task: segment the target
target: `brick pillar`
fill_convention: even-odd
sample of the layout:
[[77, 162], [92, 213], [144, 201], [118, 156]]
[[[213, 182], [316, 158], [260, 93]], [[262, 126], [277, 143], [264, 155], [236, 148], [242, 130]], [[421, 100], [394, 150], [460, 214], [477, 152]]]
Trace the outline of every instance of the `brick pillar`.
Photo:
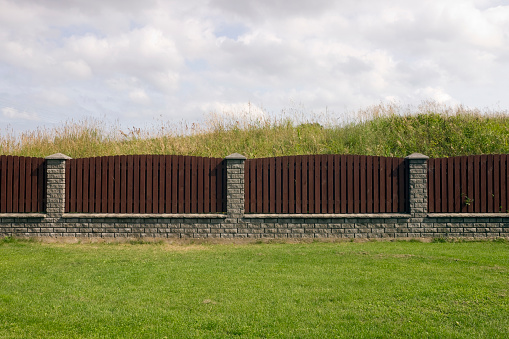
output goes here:
[[409, 206], [408, 211], [411, 215], [412, 218], [425, 218], [428, 211], [427, 206], [428, 202], [427, 181], [427, 161], [428, 157], [419, 153], [413, 153], [405, 158], [407, 162], [409, 170]]
[[244, 201], [245, 203], [244, 174], [244, 166], [246, 157], [238, 153], [234, 153], [225, 158], [227, 171], [226, 187], [227, 207], [227, 215], [228, 219], [238, 219], [243, 218], [245, 210]]
[[[65, 161], [72, 158], [60, 153], [57, 153], [46, 157], [47, 174], [46, 193], [46, 213], [48, 218], [53, 219], [57, 219], [61, 217], [65, 209]], [[48, 220], [51, 222], [57, 220]]]

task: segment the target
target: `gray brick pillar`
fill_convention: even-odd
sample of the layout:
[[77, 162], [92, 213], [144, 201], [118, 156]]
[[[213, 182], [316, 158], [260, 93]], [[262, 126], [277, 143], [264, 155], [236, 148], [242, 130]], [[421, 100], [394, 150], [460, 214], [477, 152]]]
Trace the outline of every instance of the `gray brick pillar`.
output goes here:
[[419, 153], [413, 153], [405, 158], [407, 162], [409, 170], [409, 205], [408, 212], [410, 213], [412, 218], [422, 218], [426, 217], [428, 200], [427, 183], [427, 161], [428, 157]]
[[239, 219], [243, 218], [245, 210], [245, 205], [244, 207], [245, 200], [244, 177], [244, 166], [246, 157], [237, 153], [235, 153], [225, 157], [227, 173], [226, 185], [227, 205], [227, 215], [228, 219]]
[[47, 174], [46, 193], [46, 214], [49, 222], [54, 222], [61, 217], [65, 209], [65, 161], [72, 158], [60, 153], [57, 153], [46, 157]]

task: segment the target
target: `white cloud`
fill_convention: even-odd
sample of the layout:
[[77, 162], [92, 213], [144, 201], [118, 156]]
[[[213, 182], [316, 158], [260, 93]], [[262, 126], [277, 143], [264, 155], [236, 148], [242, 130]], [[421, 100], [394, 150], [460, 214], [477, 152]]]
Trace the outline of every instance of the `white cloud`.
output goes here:
[[3, 116], [10, 119], [33, 120], [39, 120], [39, 119], [36, 113], [28, 113], [24, 111], [20, 111], [14, 108], [10, 107], [5, 107], [1, 109], [2, 113]]

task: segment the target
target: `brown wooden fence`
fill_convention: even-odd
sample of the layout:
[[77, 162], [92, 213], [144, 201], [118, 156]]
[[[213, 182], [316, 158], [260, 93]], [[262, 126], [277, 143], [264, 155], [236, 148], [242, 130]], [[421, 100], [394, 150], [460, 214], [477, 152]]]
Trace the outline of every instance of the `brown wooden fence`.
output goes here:
[[477, 155], [469, 156], [433, 159], [428, 159], [428, 212], [445, 212], [458, 213], [462, 212], [479, 213], [487, 212], [496, 213], [509, 213], [509, 204], [508, 155]]
[[40, 158], [23, 157], [2, 155], [0, 158], [0, 213], [27, 213], [44, 212], [45, 206], [44, 199], [45, 201], [45, 160]]
[[194, 157], [189, 156], [135, 155], [133, 156], [116, 156], [80, 159], [71, 159], [66, 162], [66, 212], [103, 213], [213, 213], [225, 211], [225, 170], [223, 159]]
[[389, 158], [368, 156], [346, 155], [310, 155], [308, 156], [290, 156], [274, 158], [248, 159], [245, 165], [245, 207], [246, 213], [373, 213], [405, 212], [407, 195], [406, 164], [404, 158]]

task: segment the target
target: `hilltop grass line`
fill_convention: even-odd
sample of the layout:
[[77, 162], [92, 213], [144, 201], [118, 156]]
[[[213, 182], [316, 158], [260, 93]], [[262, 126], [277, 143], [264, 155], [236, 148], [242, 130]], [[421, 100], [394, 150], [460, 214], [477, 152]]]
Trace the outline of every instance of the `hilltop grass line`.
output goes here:
[[506, 241], [426, 243], [415, 242], [261, 243], [242, 244], [94, 243], [81, 244], [45, 243], [8, 239], [0, 244], [0, 337], [5, 338], [234, 338], [375, 338], [388, 337], [505, 338], [509, 336], [509, 247]]
[[43, 157], [56, 153], [63, 153], [73, 158], [115, 155], [148, 154], [173, 154], [212, 157], [224, 157], [233, 153], [240, 153], [250, 158], [313, 154], [348, 154], [403, 157], [416, 152], [432, 157], [447, 157], [480, 154], [509, 154], [509, 115], [507, 111], [492, 111], [440, 105], [432, 102], [426, 102], [416, 108], [406, 108], [391, 104], [382, 104], [356, 112], [354, 121], [346, 124], [331, 116], [306, 117], [298, 114], [284, 115], [280, 117], [255, 118], [245, 115], [224, 117], [212, 114], [201, 127], [194, 124], [189, 128], [177, 127], [169, 123], [144, 129], [134, 127], [125, 132], [100, 120], [71, 121], [59, 128], [28, 131], [17, 137], [7, 132], [0, 135], [0, 154]]

